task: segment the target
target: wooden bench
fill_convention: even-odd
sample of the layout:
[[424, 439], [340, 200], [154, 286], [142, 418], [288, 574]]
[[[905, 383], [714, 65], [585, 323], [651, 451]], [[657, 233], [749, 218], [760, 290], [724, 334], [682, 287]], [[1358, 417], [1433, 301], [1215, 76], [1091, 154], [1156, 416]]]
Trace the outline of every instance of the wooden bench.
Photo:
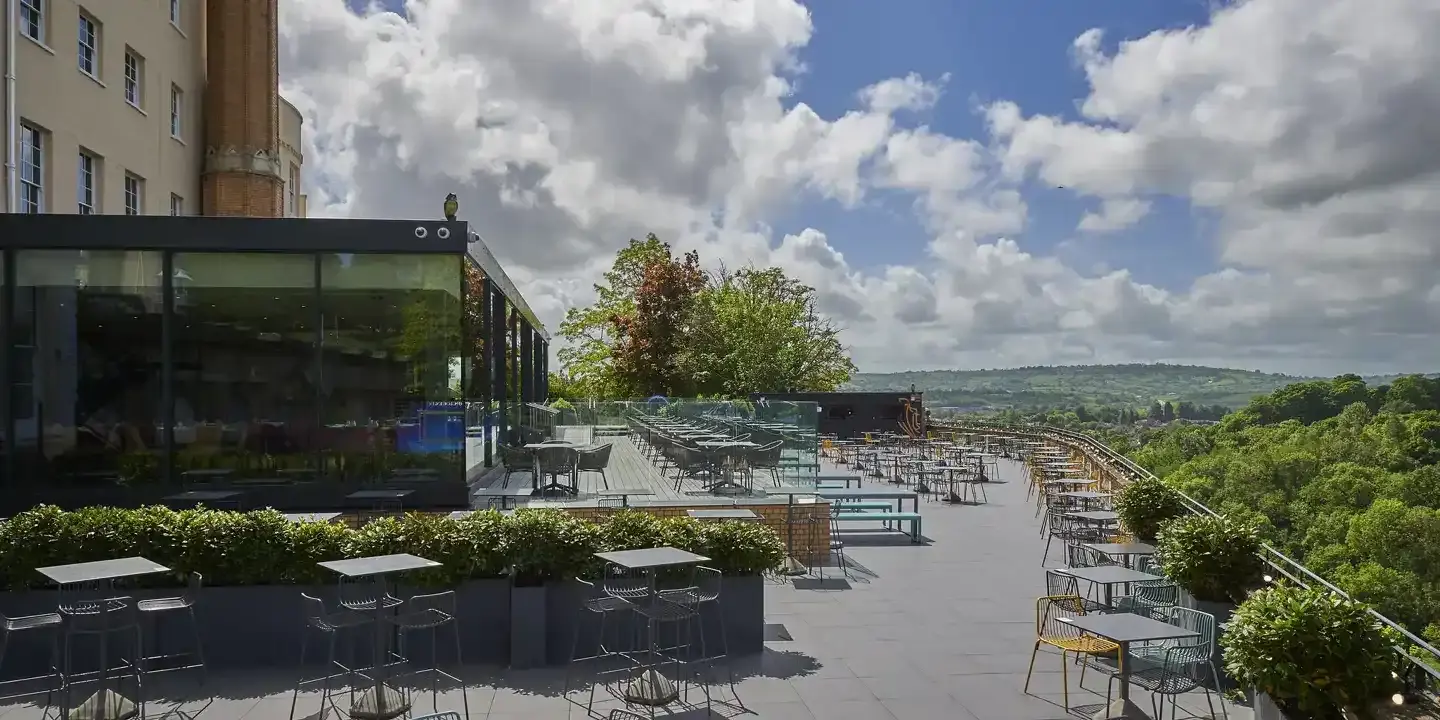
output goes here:
[[922, 518], [919, 513], [890, 511], [882, 512], [848, 512], [843, 510], [848, 509], [841, 505], [842, 511], [836, 513], [832, 516], [835, 522], [883, 522], [887, 524], [892, 523], [909, 523], [911, 532], [907, 533], [911, 538], [912, 542], [918, 544], [922, 542]]

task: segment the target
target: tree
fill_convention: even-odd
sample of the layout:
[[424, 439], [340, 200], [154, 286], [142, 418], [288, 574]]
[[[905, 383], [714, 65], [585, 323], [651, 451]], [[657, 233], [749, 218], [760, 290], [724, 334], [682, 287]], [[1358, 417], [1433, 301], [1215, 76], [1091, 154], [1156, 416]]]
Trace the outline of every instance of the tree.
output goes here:
[[621, 250], [603, 284], [597, 285], [595, 305], [570, 310], [559, 330], [568, 345], [559, 352], [562, 375], [571, 381], [576, 397], [631, 397], [655, 394], [743, 397], [751, 393], [795, 391], [832, 391], [848, 380], [855, 368], [838, 337], [838, 329], [818, 311], [814, 289], [788, 277], [779, 268], [752, 268], [703, 274], [695, 252], [676, 259], [670, 247], [652, 235]]
[[701, 393], [739, 398], [754, 392], [827, 392], [836, 390], [856, 369], [839, 340], [837, 327], [818, 312], [814, 289], [788, 277], [779, 268], [747, 269], [716, 274], [700, 298], [697, 310], [698, 338], [695, 371]]
[[596, 302], [588, 307], [569, 309], [558, 333], [566, 342], [557, 355], [563, 374], [571, 380], [576, 396], [599, 397], [617, 397], [625, 394], [617, 384], [613, 369], [613, 348], [617, 341], [616, 328], [611, 318], [630, 316], [635, 310], [635, 295], [643, 282], [645, 269], [652, 264], [669, 257], [669, 248], [651, 233], [642, 241], [631, 239], [627, 247], [618, 252], [610, 271], [605, 273], [603, 283], [595, 285]]
[[685, 355], [690, 350], [688, 337], [695, 329], [693, 321], [698, 294], [705, 284], [705, 277], [699, 268], [698, 253], [692, 251], [681, 258], [674, 258], [666, 244], [663, 259], [653, 259], [644, 269], [640, 286], [634, 293], [633, 310], [626, 314], [616, 314], [610, 318], [615, 339], [612, 349], [612, 373], [619, 387], [632, 396], [667, 395], [690, 395], [694, 384]]

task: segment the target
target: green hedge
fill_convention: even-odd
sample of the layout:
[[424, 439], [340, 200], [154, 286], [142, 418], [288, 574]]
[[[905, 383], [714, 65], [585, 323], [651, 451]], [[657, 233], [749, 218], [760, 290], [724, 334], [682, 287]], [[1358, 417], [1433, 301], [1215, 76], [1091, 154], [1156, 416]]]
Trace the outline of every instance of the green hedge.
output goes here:
[[710, 564], [728, 575], [753, 575], [778, 566], [784, 556], [784, 545], [774, 531], [757, 523], [702, 523], [687, 517], [661, 518], [638, 511], [620, 511], [596, 524], [553, 509], [520, 510], [509, 515], [483, 510], [460, 520], [420, 513], [375, 520], [356, 530], [339, 523], [292, 523], [276, 510], [240, 512], [199, 509], [176, 511], [161, 507], [130, 509], [95, 507], [68, 512], [52, 506], [40, 506], [0, 522], [0, 586], [13, 590], [47, 586], [34, 568], [139, 555], [175, 569], [176, 577], [151, 579], [159, 583], [174, 583], [191, 571], [201, 572], [211, 586], [333, 583], [334, 575], [317, 566], [320, 561], [406, 552], [444, 563], [442, 568], [415, 574], [414, 581], [420, 585], [452, 586], [465, 580], [502, 577], [512, 572], [524, 583], [589, 574], [597, 570], [594, 552], [669, 545], [711, 557]]

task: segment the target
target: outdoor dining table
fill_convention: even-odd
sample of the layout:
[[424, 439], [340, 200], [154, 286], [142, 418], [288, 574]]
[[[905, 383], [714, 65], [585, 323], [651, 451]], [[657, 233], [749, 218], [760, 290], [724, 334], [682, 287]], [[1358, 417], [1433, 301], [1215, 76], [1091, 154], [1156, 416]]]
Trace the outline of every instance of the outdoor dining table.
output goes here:
[[578, 488], [565, 485], [557, 481], [547, 483], [542, 487], [540, 483], [543, 468], [539, 460], [539, 451], [543, 449], [556, 448], [568, 449], [578, 454], [583, 445], [578, 443], [551, 440], [546, 442], [525, 444], [523, 448], [532, 452], [534, 467], [542, 471], [542, 472], [531, 472], [531, 489], [543, 496], [553, 490], [572, 495], [578, 494]]
[[1060, 620], [1084, 632], [1112, 641], [1118, 645], [1118, 697], [1093, 715], [1092, 720], [1118, 720], [1122, 718], [1132, 720], [1148, 718], [1147, 714], [1131, 701], [1129, 695], [1129, 664], [1126, 660], [1131, 643], [1186, 639], [1198, 637], [1198, 633], [1141, 615], [1130, 613], [1084, 615]]
[[[648, 584], [646, 599], [657, 601], [656, 590], [657, 571], [676, 567], [697, 565], [710, 560], [710, 558], [672, 547], [664, 547], [596, 553], [595, 557], [625, 570], [642, 572]], [[666, 705], [678, 699], [679, 694], [675, 683], [661, 673], [654, 628], [650, 628], [646, 662], [636, 664], [637, 674], [626, 687], [624, 698], [628, 702], [655, 707]], [[642, 598], [624, 598], [634, 603]]]
[[1061, 568], [1055, 571], [1102, 587], [1103, 605], [1108, 608], [1113, 606], [1113, 586], [1138, 582], [1160, 580], [1164, 579], [1158, 576], [1117, 565], [1103, 565], [1088, 567]]
[[244, 493], [240, 491], [208, 490], [193, 490], [163, 497], [167, 501], [194, 505], [207, 504], [216, 509], [228, 508], [238, 510], [241, 504], [241, 499]]
[[[64, 597], [69, 587], [102, 583], [112, 587], [114, 580], [152, 574], [170, 572], [170, 568], [140, 556], [38, 568], [37, 571], [58, 586], [62, 595], [61, 604], [62, 616], [66, 605]], [[102, 610], [99, 614], [101, 625], [98, 635], [100, 665], [98, 671], [98, 690], [73, 709], [61, 709], [71, 718], [82, 718], [86, 720], [126, 720], [137, 715], [137, 704], [116, 690], [106, 687], [109, 678], [108, 627], [110, 613]], [[77, 607], [84, 607], [90, 603], [82, 601]], [[103, 603], [107, 599], [101, 598], [95, 604]]]
[[[732, 477], [733, 459], [736, 452], [758, 447], [758, 444], [748, 441], [724, 440], [698, 441], [695, 445], [708, 455], [715, 456], [722, 456], [725, 460], [720, 463], [711, 462], [712, 467], [726, 467], [725, 473], [717, 473], [718, 480], [706, 488], [712, 492], [718, 492], [726, 490], [742, 490], [748, 492], [752, 489], [742, 483], [734, 481]], [[714, 437], [725, 437], [722, 435]]]
[[1123, 563], [1128, 566], [1133, 565], [1133, 558], [1137, 556], [1151, 556], [1156, 552], [1156, 548], [1150, 544], [1134, 542], [1126, 543], [1086, 543], [1082, 545], [1111, 557], [1123, 558]]
[[1070, 518], [1092, 523], [1101, 524], [1105, 524], [1118, 522], [1119, 518], [1117, 513], [1113, 511], [1103, 510], [1093, 510], [1091, 511], [1076, 511], [1063, 513], [1063, 517]]
[[441, 563], [409, 554], [393, 554], [317, 563], [322, 567], [348, 578], [374, 577], [377, 586], [374, 600], [365, 604], [373, 611], [375, 631], [371, 685], [354, 703], [350, 709], [350, 717], [356, 720], [389, 720], [409, 712], [410, 703], [401, 693], [385, 685], [389, 636], [384, 619], [384, 612], [394, 605], [384, 601], [390, 594], [388, 575], [399, 572], [439, 567]]
[[520, 499], [531, 497], [535, 491], [532, 487], [514, 486], [512, 487], [493, 487], [480, 489], [473, 493], [472, 497], [486, 499], [486, 504], [498, 503], [500, 510], [512, 508], [517, 505]]

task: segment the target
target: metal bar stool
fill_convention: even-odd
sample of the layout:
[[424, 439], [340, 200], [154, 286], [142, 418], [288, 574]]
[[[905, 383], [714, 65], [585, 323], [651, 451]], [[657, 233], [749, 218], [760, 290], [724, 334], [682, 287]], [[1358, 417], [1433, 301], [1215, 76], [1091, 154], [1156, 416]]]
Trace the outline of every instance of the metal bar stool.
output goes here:
[[[665, 599], [657, 593], [633, 605], [634, 611], [643, 622], [637, 626], [637, 631], [643, 632], [644, 642], [640, 651], [647, 660], [641, 677], [635, 680], [625, 694], [626, 704], [637, 703], [647, 707], [651, 718], [655, 717], [657, 707], [668, 704], [678, 697], [687, 698], [690, 685], [694, 684], [690, 655], [690, 630], [699, 611], [697, 605], [680, 603], [676, 601], [693, 601], [695, 593], [684, 593], [694, 587], [672, 590], [674, 601]], [[711, 699], [709, 687], [702, 682], [700, 686], [705, 696], [706, 716], [710, 716]], [[667, 627], [673, 628], [673, 644], [665, 645], [661, 638]], [[660, 671], [662, 664], [673, 667], [674, 679], [665, 678]]]
[[[303, 686], [318, 683], [322, 683], [321, 716], [325, 715], [327, 702], [332, 704], [331, 681], [337, 677], [351, 678], [358, 672], [352, 667], [339, 661], [337, 654], [338, 642], [344, 630], [371, 626], [372, 616], [351, 610], [329, 611], [320, 599], [301, 593], [301, 604], [304, 615], [305, 627], [302, 631], [300, 661], [302, 672], [306, 661], [312, 632], [318, 632], [324, 635], [327, 649], [325, 673], [322, 677], [298, 680], [292, 695], [290, 718], [294, 719], [299, 692]], [[350, 692], [353, 697], [354, 685], [350, 683]]]
[[[567, 664], [562, 696], [568, 698], [573, 668], [576, 662], [597, 661], [621, 655], [606, 644], [606, 631], [611, 613], [625, 612], [632, 609], [632, 604], [627, 598], [608, 595], [597, 591], [595, 584], [577, 577], [575, 581], [580, 584], [583, 597], [581, 603], [582, 609], [599, 616], [599, 623], [596, 652], [592, 655], [577, 657], [581, 631], [581, 623], [577, 621], [572, 638], [572, 650]], [[586, 706], [587, 714], [593, 714], [593, 707], [596, 683], [592, 681]]]
[[[162, 647], [159, 641], [161, 627], [160, 620], [166, 614], [178, 614], [183, 612], [189, 621], [193, 642], [192, 649], [187, 652], [151, 655], [142, 657], [142, 672], [150, 673], [192, 669], [199, 669], [202, 684], [207, 680], [208, 672], [194, 609], [203, 584], [203, 576], [199, 573], [190, 573], [185, 591], [180, 596], [142, 600], [136, 604], [142, 622], [148, 619], [157, 651]], [[148, 666], [153, 661], [173, 660], [193, 657], [196, 662], [155, 670]]]
[[[670, 590], [663, 590], [658, 593], [661, 599], [695, 611], [691, 616], [698, 639], [700, 655], [695, 660], [706, 664], [708, 670], [713, 671], [713, 665], [716, 660], [724, 662], [727, 674], [727, 682], [743, 710], [744, 706], [736, 691], [733, 668], [728, 655], [728, 640], [723, 608], [720, 604], [722, 585], [722, 574], [718, 569], [698, 565], [695, 569], [695, 586]], [[710, 654], [700, 607], [708, 603], [715, 607], [719, 630], [719, 654]]]
[[[48, 680], [53, 684], [62, 678], [61, 669], [60, 634], [62, 619], [57, 612], [36, 615], [12, 617], [0, 615], [0, 667], [3, 667], [11, 636], [28, 632], [44, 632], [48, 635], [51, 649], [50, 672], [43, 675], [0, 681], [0, 686], [43, 680]], [[0, 696], [0, 701], [16, 699], [46, 693], [46, 706], [50, 704], [52, 693], [61, 688], [52, 686], [45, 689]]]
[[397, 615], [390, 619], [398, 633], [397, 654], [403, 663], [409, 663], [408, 639], [411, 634], [428, 631], [430, 644], [430, 663], [428, 668], [411, 671], [412, 676], [428, 672], [431, 676], [432, 704], [438, 712], [439, 678], [444, 677], [460, 686], [465, 719], [469, 719], [468, 698], [464, 692], [463, 682], [456, 676], [440, 669], [437, 650], [439, 630], [448, 626], [453, 637], [456, 667], [463, 667], [461, 638], [456, 615], [456, 598], [454, 590], [413, 596], [403, 602]]
[[[60, 605], [63, 632], [62, 651], [62, 714], [82, 714], [88, 713], [117, 720], [144, 715], [144, 699], [141, 667], [144, 655], [142, 629], [133, 599], [129, 597], [113, 597], [94, 600], [83, 600]], [[106, 687], [106, 679], [112, 675], [108, 649], [109, 637], [117, 633], [129, 636], [133, 643], [131, 659], [121, 658], [121, 668], [133, 676], [136, 688], [136, 696], [133, 702]], [[74, 672], [73, 640], [88, 636], [98, 639], [98, 670]], [[79, 678], [93, 676], [99, 681], [99, 689], [78, 707], [72, 705], [72, 692]]]

